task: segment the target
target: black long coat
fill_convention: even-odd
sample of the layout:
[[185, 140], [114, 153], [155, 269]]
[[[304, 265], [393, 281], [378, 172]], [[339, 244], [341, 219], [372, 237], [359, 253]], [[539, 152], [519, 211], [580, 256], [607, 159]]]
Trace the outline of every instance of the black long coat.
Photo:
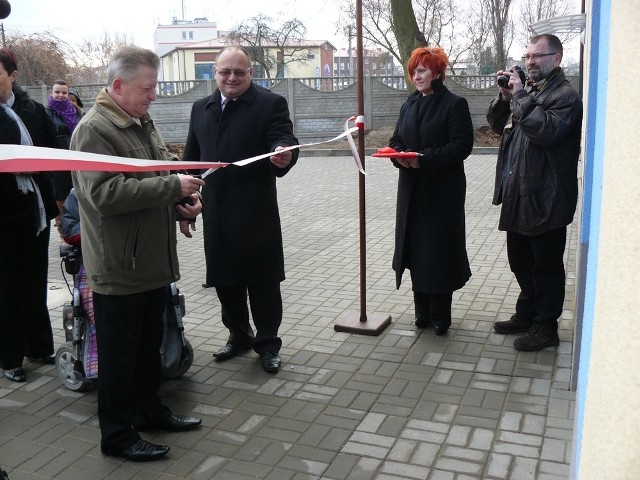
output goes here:
[[[242, 167], [230, 166], [218, 170], [206, 177], [202, 191], [203, 201], [204, 244], [207, 270], [206, 281], [210, 285], [226, 287], [256, 284], [285, 280], [281, 225], [277, 200], [276, 178], [285, 175], [296, 162], [298, 154], [294, 149], [292, 161], [286, 169], [276, 168], [267, 157]], [[273, 151], [278, 146], [296, 145], [298, 142], [294, 135], [286, 98], [251, 84], [250, 88], [235, 101], [230, 101], [222, 112], [220, 92], [216, 90], [213, 95], [195, 102], [192, 108], [190, 123], [183, 159], [187, 161], [207, 161], [234, 162]]]
[[[14, 174], [8, 173], [0, 173], [0, 230], [8, 229], [18, 231], [26, 226], [32, 226], [36, 224], [37, 199], [35, 193], [31, 192], [23, 194], [18, 189]], [[30, 98], [27, 93], [15, 82], [13, 88], [15, 99], [13, 109], [22, 120], [30, 134], [34, 145], [42, 147], [57, 148], [55, 137], [55, 127], [46, 114], [44, 106]], [[31, 176], [38, 185], [46, 212], [47, 221], [53, 218], [59, 213], [54, 199], [50, 173], [35, 173]], [[18, 126], [1, 107], [0, 109], [0, 144], [20, 144], [20, 131]]]
[[390, 146], [401, 151], [410, 150], [425, 154], [419, 158], [420, 169], [405, 168], [394, 162], [399, 169], [395, 243], [393, 267], [396, 273], [396, 285], [399, 289], [404, 269], [410, 269], [413, 290], [425, 293], [449, 293], [462, 287], [471, 276], [465, 241], [465, 209], [466, 180], [463, 162], [471, 152], [473, 145], [473, 128], [468, 106], [466, 100], [450, 92], [438, 78], [432, 82], [434, 93], [423, 97], [420, 92], [413, 93], [402, 107]]

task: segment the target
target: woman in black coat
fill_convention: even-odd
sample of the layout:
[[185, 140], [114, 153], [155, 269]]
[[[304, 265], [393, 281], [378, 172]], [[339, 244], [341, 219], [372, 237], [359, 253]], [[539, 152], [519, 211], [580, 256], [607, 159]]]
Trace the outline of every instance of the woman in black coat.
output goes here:
[[[53, 363], [53, 338], [47, 302], [48, 252], [50, 233], [50, 220], [58, 214], [49, 173], [34, 174], [0, 173], [0, 366], [4, 371], [5, 377], [12, 381], [23, 382], [27, 379], [22, 367], [24, 356], [45, 363]], [[3, 47], [0, 51], [0, 143], [56, 147], [55, 130], [42, 105], [34, 101], [15, 83], [17, 78], [17, 61], [15, 53]]]
[[396, 285], [399, 289], [404, 269], [410, 269], [416, 316], [415, 325], [422, 328], [433, 325], [436, 335], [444, 335], [451, 324], [452, 292], [462, 287], [471, 276], [465, 241], [465, 204], [466, 183], [463, 162], [471, 152], [473, 145], [473, 130], [471, 118], [466, 100], [450, 92], [443, 83], [448, 62], [447, 54], [440, 48], [420, 47], [413, 51], [408, 64], [408, 71], [417, 91], [411, 95], [401, 109], [395, 130], [389, 144], [394, 150], [419, 152], [418, 158], [392, 160], [399, 171], [395, 244], [393, 267], [396, 273]]

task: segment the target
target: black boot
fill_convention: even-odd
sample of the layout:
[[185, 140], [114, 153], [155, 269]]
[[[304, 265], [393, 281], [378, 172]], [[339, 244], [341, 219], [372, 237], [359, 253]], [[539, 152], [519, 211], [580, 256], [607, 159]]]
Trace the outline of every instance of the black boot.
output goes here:
[[559, 338], [557, 332], [557, 326], [535, 323], [526, 334], [515, 339], [513, 344], [516, 349], [523, 351], [538, 351], [551, 346], [555, 346], [559, 345]]

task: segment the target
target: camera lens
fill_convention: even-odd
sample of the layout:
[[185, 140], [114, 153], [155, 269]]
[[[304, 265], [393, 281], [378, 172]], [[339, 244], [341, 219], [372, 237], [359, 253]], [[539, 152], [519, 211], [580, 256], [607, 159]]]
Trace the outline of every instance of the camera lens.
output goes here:
[[509, 77], [505, 75], [502, 75], [497, 78], [497, 84], [502, 88], [507, 88], [508, 86], [509, 81]]

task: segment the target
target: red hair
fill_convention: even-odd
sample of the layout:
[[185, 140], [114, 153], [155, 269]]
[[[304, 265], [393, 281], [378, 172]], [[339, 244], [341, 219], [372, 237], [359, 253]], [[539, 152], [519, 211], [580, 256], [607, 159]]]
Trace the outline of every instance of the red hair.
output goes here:
[[444, 50], [440, 47], [419, 47], [414, 49], [408, 62], [407, 67], [410, 77], [413, 78], [413, 73], [419, 64], [430, 70], [435, 79], [440, 74], [440, 78], [444, 81], [448, 64], [448, 57]]

